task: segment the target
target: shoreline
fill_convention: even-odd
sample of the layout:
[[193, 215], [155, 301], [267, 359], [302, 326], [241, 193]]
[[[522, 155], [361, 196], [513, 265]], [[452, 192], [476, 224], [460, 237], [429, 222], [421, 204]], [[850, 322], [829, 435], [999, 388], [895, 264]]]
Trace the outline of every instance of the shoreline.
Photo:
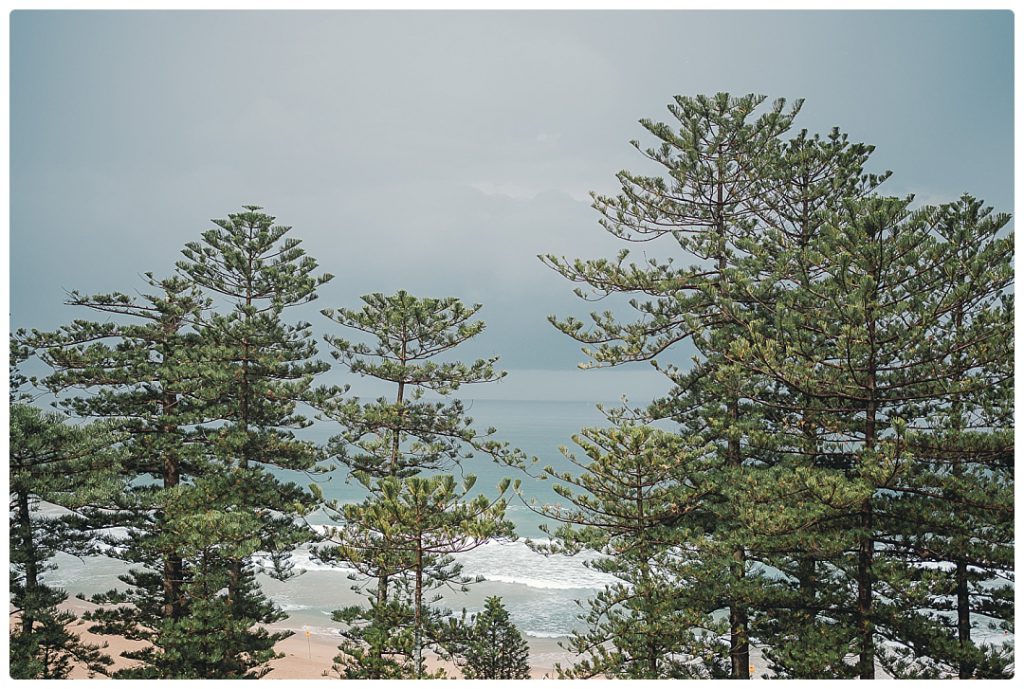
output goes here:
[[[271, 670], [261, 679], [295, 680], [338, 679], [331, 671], [338, 644], [331, 635], [319, 630], [309, 630], [308, 638], [303, 630], [288, 626], [286, 620], [267, 627], [273, 630], [290, 630], [293, 635], [277, 643], [274, 649], [283, 656], [268, 663]], [[97, 635], [87, 630], [89, 623], [81, 619], [81, 614], [99, 607], [89, 602], [70, 597], [58, 606], [74, 613], [77, 619], [69, 624], [69, 628], [86, 642], [105, 645], [104, 652], [113, 659], [111, 671], [132, 666], [134, 662], [120, 657], [121, 652], [145, 647], [145, 642], [131, 641], [118, 637]], [[530, 647], [530, 679], [548, 679], [558, 676], [554, 670], [555, 656], [566, 652], [558, 645], [558, 639], [541, 639], [524, 635]], [[454, 663], [444, 661], [431, 654], [427, 654], [427, 668], [432, 669], [443, 668], [450, 679], [464, 679]], [[83, 667], [76, 666], [67, 679], [108, 679], [100, 674], [90, 677]], [[544, 663], [545, 656], [551, 660]]]

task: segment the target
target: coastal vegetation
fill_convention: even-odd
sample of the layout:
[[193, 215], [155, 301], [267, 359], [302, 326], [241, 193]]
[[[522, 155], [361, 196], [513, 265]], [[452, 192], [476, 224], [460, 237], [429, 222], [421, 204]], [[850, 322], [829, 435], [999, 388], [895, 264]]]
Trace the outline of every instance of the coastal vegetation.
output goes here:
[[[426, 657], [450, 661], [467, 678], [526, 679], [528, 649], [499, 597], [472, 617], [438, 606], [440, 590], [463, 592], [475, 582], [463, 574], [457, 555], [517, 535], [506, 511], [515, 499], [546, 518], [549, 539], [529, 545], [550, 558], [587, 553], [589, 566], [615, 580], [582, 604], [580, 627], [564, 644], [575, 660], [556, 669], [563, 678], [750, 678], [755, 653], [768, 676], [783, 678], [989, 678], [1013, 676], [1013, 647], [979, 641], [980, 625], [1014, 632], [1013, 241], [1010, 219], [969, 194], [933, 206], [883, 194], [889, 172], [870, 171], [872, 148], [835, 129], [820, 135], [796, 128], [801, 104], [724, 94], [674, 98], [668, 122], [641, 120], [648, 143], [634, 142], [646, 172], [619, 172], [619, 193], [593, 197], [601, 227], [624, 246], [612, 258], [540, 257], [585, 299], [608, 299], [607, 311], [550, 318], [554, 327], [583, 345], [584, 367], [653, 366], [672, 384], [669, 393], [645, 406], [606, 409], [607, 425], [580, 429], [563, 453], [570, 469], [545, 466], [474, 423], [457, 394], [502, 379], [497, 356], [460, 362], [457, 349], [484, 331], [477, 304], [408, 294], [366, 294], [358, 308], [323, 308], [327, 350], [351, 383], [367, 378], [390, 391], [372, 400], [317, 380], [332, 367], [320, 357], [313, 325], [292, 315], [331, 280], [285, 226], [256, 206], [245, 206], [187, 244], [168, 277], [145, 274], [144, 293], [70, 294], [67, 302], [83, 315], [53, 331], [20, 330], [12, 338], [10, 418], [11, 675], [18, 678], [65, 678], [74, 666], [125, 678], [259, 678], [266, 674], [286, 633], [270, 626], [288, 616], [260, 586], [265, 577], [284, 580], [298, 575], [289, 554], [307, 543], [318, 560], [346, 566], [364, 603], [333, 612], [341, 642], [330, 672], [346, 679], [445, 677]], [[95, 596], [85, 619], [94, 633], [136, 641], [117, 670], [103, 650], [71, 632], [63, 592], [40, 579], [56, 553], [105, 554], [130, 565], [120, 588]], [[363, 488], [363, 500], [342, 504], [326, 497], [315, 479], [333, 470]], [[507, 476], [496, 485], [478, 485], [470, 460], [496, 462]], [[559, 502], [540, 502], [517, 479], [530, 475], [550, 482]], [[334, 428], [330, 442], [317, 445], [302, 433], [316, 421]], [[33, 356], [47, 372], [29, 377], [25, 362]], [[39, 400], [48, 394], [60, 412], [43, 412]], [[40, 503], [60, 507], [59, 517], [40, 514]], [[328, 515], [331, 525], [317, 529], [311, 516]]]

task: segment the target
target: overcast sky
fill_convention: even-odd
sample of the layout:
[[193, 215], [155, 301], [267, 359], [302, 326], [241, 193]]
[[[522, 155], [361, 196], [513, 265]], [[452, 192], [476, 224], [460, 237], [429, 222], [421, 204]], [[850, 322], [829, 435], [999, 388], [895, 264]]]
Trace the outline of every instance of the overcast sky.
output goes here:
[[73, 13], [19, 11], [11, 16], [11, 306], [13, 327], [51, 328], [83, 314], [62, 304], [66, 291], [131, 291], [141, 286], [141, 272], [169, 273], [182, 245], [243, 204], [258, 203], [284, 223], [335, 279], [322, 289], [318, 306], [355, 306], [363, 293], [404, 289], [423, 296], [452, 295], [483, 304], [488, 329], [464, 355], [500, 354], [510, 377], [473, 397], [609, 400], [626, 391], [637, 399], [652, 395], [662, 384], [640, 364], [625, 372], [578, 372], [579, 347], [546, 323], [548, 313], [584, 315], [567, 282], [537, 262], [538, 252], [583, 257], [612, 255], [620, 246], [600, 229], [587, 193], [614, 191], [617, 170], [643, 167], [628, 141], [642, 136], [638, 118], [664, 119], [671, 96], [725, 91], [807, 99], [797, 125], [818, 132], [838, 125], [855, 139], [877, 145], [872, 167], [896, 173], [884, 188], [891, 194], [915, 193], [922, 202], [942, 202], [969, 190], [1002, 210], [1013, 211], [1013, 20], [1011, 12], [302, 12]]

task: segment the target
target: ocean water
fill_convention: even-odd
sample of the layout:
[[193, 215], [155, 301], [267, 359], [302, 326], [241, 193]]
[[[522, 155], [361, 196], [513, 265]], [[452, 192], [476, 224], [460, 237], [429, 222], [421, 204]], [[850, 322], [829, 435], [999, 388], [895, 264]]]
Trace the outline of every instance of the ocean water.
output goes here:
[[[563, 638], [576, 628], [580, 603], [614, 579], [585, 566], [592, 553], [573, 556], [544, 556], [529, 549], [524, 540], [545, 538], [540, 528], [547, 521], [534, 510], [538, 505], [562, 503], [547, 481], [535, 477], [543, 465], [571, 471], [573, 466], [559, 451], [560, 446], [574, 447], [570, 437], [585, 426], [602, 426], [608, 422], [592, 402], [466, 401], [467, 410], [477, 429], [497, 428], [494, 438], [508, 442], [538, 460], [529, 474], [494, 462], [488, 457], [475, 457], [464, 462], [458, 472], [478, 476], [474, 491], [493, 495], [503, 477], [521, 481], [520, 495], [510, 495], [507, 516], [516, 526], [516, 538], [489, 542], [457, 556], [467, 576], [484, 579], [471, 585], [469, 593], [443, 591], [441, 604], [459, 613], [464, 609], [470, 614], [482, 609], [485, 597], [501, 595], [514, 622], [532, 641]], [[342, 566], [331, 566], [311, 559], [307, 548], [301, 548], [291, 555], [299, 575], [284, 582], [261, 578], [265, 592], [290, 616], [279, 626], [328, 635], [336, 634], [330, 611], [366, 600], [352, 588], [361, 582], [352, 580], [352, 571]], [[47, 580], [66, 589], [72, 595], [97, 593], [120, 585], [116, 577], [126, 569], [123, 563], [106, 557], [74, 558], [58, 555], [56, 569], [46, 574]], [[305, 484], [315, 480], [327, 497], [343, 503], [361, 500], [364, 492], [357, 482], [348, 481], [346, 469], [339, 467], [329, 474], [312, 477], [285, 471], [281, 477]], [[324, 442], [338, 430], [319, 423], [308, 431], [308, 438]], [[327, 523], [325, 515], [316, 515], [309, 521]]]
[[[539, 526], [550, 522], [535, 511], [537, 507], [547, 504], [560, 504], [564, 502], [552, 489], [552, 482], [543, 478], [541, 469], [546, 466], [573, 473], [579, 471], [559, 450], [566, 445], [570, 451], [577, 449], [571, 439], [582, 427], [607, 425], [607, 421], [594, 404], [587, 402], [558, 402], [496, 401], [465, 401], [466, 410], [479, 432], [491, 427], [496, 429], [493, 439], [505, 442], [520, 449], [534, 461], [526, 472], [496, 462], [486, 455], [469, 458], [450, 470], [457, 478], [472, 475], [478, 478], [471, 494], [496, 495], [498, 484], [506, 478], [520, 481], [519, 495], [510, 488], [506, 495], [509, 503], [507, 517], [515, 524], [518, 537], [535, 539], [545, 537]], [[278, 472], [281, 478], [299, 483], [317, 483], [326, 498], [336, 500], [340, 503], [360, 501], [366, 493], [357, 482], [350, 480], [344, 467], [339, 467], [329, 474], [311, 477], [293, 472]], [[319, 423], [305, 433], [309, 439], [323, 444], [338, 430], [327, 424]], [[323, 518], [314, 517], [309, 521], [322, 522]]]

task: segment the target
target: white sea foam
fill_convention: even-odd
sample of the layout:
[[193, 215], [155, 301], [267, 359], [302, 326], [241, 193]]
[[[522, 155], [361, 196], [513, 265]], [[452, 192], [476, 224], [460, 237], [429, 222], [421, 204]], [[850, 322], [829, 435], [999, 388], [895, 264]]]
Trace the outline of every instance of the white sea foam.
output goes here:
[[512, 542], [490, 541], [475, 549], [458, 555], [457, 560], [463, 565], [465, 574], [472, 577], [480, 576], [486, 580], [542, 589], [599, 589], [618, 581], [615, 577], [589, 568], [583, 563], [595, 557], [597, 553], [583, 553], [572, 556], [560, 555], [546, 556], [530, 549], [522, 539]]
[[538, 631], [525, 629], [521, 632], [527, 636], [535, 638], [545, 638], [549, 639], [568, 638], [568, 634], [556, 632]]
[[[529, 588], [566, 590], [581, 589], [600, 589], [619, 580], [612, 576], [589, 568], [584, 563], [597, 553], [584, 553], [572, 556], [559, 555], [545, 556], [530, 549], [523, 540], [511, 541], [489, 541], [472, 550], [456, 555], [456, 560], [463, 565], [465, 575], [471, 577], [481, 577], [485, 580], [503, 583], [521, 585]], [[300, 549], [289, 555], [289, 561], [297, 570], [310, 571], [331, 571], [346, 575], [355, 572], [353, 568], [342, 563], [330, 563], [316, 559], [305, 549]]]
[[585, 585], [570, 581], [562, 582], [528, 576], [521, 574], [507, 575], [491, 573], [482, 578], [488, 581], [526, 586], [527, 588], [558, 590], [599, 589], [600, 586]]
[[313, 609], [313, 606], [277, 601], [279, 607], [282, 611], [289, 612], [294, 612], [302, 610]]
[[295, 626], [281, 625], [274, 625], [273, 629], [278, 629], [290, 631], [294, 633], [303, 633], [308, 632], [312, 635], [336, 638], [339, 636], [338, 630], [335, 628], [310, 625]]
[[[968, 571], [974, 574], [983, 574], [990, 573], [997, 577], [1007, 579], [1012, 579], [1014, 574], [1011, 570], [991, 569], [984, 569], [972, 565], [967, 566]], [[943, 561], [941, 562], [919, 562], [915, 566], [922, 569], [930, 569], [948, 572], [955, 570], [956, 564], [952, 562]]]
[[331, 571], [346, 574], [351, 573], [355, 571], [352, 567], [344, 563], [326, 562], [314, 557], [306, 550], [299, 550], [292, 553], [289, 558], [290, 563], [297, 569], [305, 571]]

